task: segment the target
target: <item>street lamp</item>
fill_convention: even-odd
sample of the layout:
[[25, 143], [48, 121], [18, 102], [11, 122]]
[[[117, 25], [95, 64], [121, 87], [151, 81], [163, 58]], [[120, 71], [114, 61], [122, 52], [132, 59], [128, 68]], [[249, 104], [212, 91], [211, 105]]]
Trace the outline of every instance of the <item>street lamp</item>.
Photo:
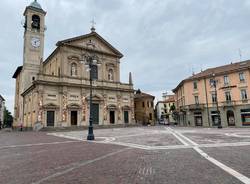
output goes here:
[[217, 126], [220, 130], [222, 127], [221, 122], [220, 113], [218, 105], [217, 89], [217, 84], [215, 79], [215, 75], [213, 72], [213, 85], [215, 89], [216, 102], [216, 106], [218, 118], [218, 124]]
[[[89, 105], [90, 109], [89, 118], [89, 124], [88, 131], [87, 140], [93, 140], [95, 139], [93, 131], [93, 114], [92, 105], [93, 107], [92, 100], [92, 93], [93, 87], [92, 83], [94, 79], [96, 79], [97, 78], [92, 75], [94, 75], [93, 68], [98, 65], [97, 58], [97, 57], [94, 53], [92, 49], [91, 50], [90, 54], [85, 55], [85, 59], [80, 62], [85, 65], [86, 71], [89, 71], [90, 90], [90, 94]], [[91, 45], [94, 49], [95, 45], [91, 43], [86, 45], [89, 46]]]

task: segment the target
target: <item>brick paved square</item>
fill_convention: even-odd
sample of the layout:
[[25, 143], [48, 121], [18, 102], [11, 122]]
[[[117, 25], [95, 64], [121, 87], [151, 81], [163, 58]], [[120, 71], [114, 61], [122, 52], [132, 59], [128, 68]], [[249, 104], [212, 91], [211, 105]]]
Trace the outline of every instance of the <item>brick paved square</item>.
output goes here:
[[208, 184], [212, 183], [231, 184], [249, 183], [250, 171], [249, 161], [250, 147], [250, 143], [249, 139], [250, 129], [226, 129], [188, 128], [161, 126], [145, 127], [124, 128], [102, 129], [94, 130], [96, 140], [92, 142], [86, 141], [87, 131], [53, 132], [55, 133], [37, 132], [16, 132], [8, 133], [0, 132], [0, 183], [7, 184], [18, 183], [22, 184], [31, 183], [71, 183], [98, 183], [102, 184], [117, 183], [121, 184], [134, 183], [142, 184], [144, 183], [197, 184]]

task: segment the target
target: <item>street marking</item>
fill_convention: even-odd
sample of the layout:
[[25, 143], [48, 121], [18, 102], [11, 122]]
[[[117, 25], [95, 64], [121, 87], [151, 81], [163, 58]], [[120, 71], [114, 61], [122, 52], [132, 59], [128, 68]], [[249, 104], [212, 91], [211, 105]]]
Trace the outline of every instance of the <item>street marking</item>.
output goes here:
[[18, 145], [13, 145], [1, 146], [0, 149], [14, 148], [23, 147], [39, 146], [48, 145], [63, 144], [72, 143], [76, 143], [81, 141], [65, 141], [63, 142], [57, 142], [43, 143], [30, 144]]
[[236, 171], [222, 163], [212, 157], [211, 157], [198, 147], [198, 144], [193, 141], [187, 137], [176, 131], [170, 128], [172, 133], [178, 135], [184, 139], [192, 145], [193, 145], [193, 149], [203, 157], [205, 158], [212, 163], [220, 168], [233, 176], [244, 183], [245, 184], [250, 184], [250, 178], [246, 177], [246, 176]]
[[171, 130], [168, 126], [166, 129], [166, 127], [164, 128], [172, 133], [172, 135], [173, 135], [182, 143], [186, 146], [188, 146], [188, 144], [180, 138], [177, 134], [173, 133], [172, 132], [172, 128]]
[[[144, 145], [138, 144], [115, 141], [117, 137], [124, 137], [126, 136], [106, 137], [96, 137], [96, 139], [103, 139], [105, 140], [97, 141], [89, 141], [78, 136], [79, 135], [72, 136], [74, 135], [67, 135], [60, 133], [48, 133], [48, 135], [51, 135], [59, 137], [66, 138], [74, 140], [96, 143], [106, 144], [110, 144], [123, 146], [140, 149], [147, 150], [157, 150], [182, 149], [186, 149], [193, 148], [194, 146], [202, 148], [205, 147], [230, 147], [245, 146], [249, 146], [250, 142], [242, 142], [222, 143], [198, 144], [193, 141], [182, 135], [181, 132], [174, 131], [174, 130], [168, 127], [164, 127], [165, 131], [159, 131], [159, 135], [161, 133], [166, 133], [166, 129], [168, 131], [167, 133], [172, 135], [178, 139], [182, 144], [183, 145], [176, 145], [156, 146]], [[133, 135], [128, 135], [128, 137], [137, 136], [138, 134]], [[139, 134], [139, 135], [150, 135], [148, 134]], [[155, 134], [157, 133], [152, 133]]]
[[96, 159], [80, 162], [78, 162], [71, 164], [73, 166], [69, 168], [64, 170], [65, 171], [57, 172], [40, 180], [32, 183], [33, 184], [39, 184], [46, 181], [51, 179], [65, 174], [81, 167], [84, 166], [91, 164], [98, 161], [102, 160], [106, 158], [117, 154], [125, 151], [130, 149], [132, 148], [123, 148], [125, 149], [121, 149], [117, 151], [104, 155], [100, 157], [94, 158]]
[[151, 167], [148, 168], [144, 167], [143, 168], [139, 168], [139, 172], [138, 172], [140, 175], [147, 176], [155, 174], [155, 170]]
[[226, 136], [229, 136], [243, 138], [250, 138], [250, 135], [240, 135], [243, 134], [247, 134], [245, 133], [225, 133]]

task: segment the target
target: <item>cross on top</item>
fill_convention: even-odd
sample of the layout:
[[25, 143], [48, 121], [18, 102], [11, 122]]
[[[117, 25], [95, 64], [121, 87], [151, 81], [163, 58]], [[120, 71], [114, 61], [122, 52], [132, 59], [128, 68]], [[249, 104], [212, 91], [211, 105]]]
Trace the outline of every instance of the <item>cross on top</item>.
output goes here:
[[91, 31], [94, 32], [95, 31], [95, 27], [96, 23], [93, 18], [91, 22], [90, 21], [91, 25]]

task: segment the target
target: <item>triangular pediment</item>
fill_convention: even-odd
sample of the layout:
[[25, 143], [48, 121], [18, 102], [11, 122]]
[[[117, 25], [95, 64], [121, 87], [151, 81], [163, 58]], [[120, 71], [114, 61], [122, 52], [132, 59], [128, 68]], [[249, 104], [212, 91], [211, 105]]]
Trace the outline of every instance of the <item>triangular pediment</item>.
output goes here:
[[97, 33], [95, 32], [90, 32], [92, 33], [88, 34], [72, 38], [65, 40], [60, 41], [56, 44], [65, 44], [73, 46], [82, 47], [89, 47], [90, 43], [95, 46], [94, 50], [95, 49], [98, 51], [109, 54], [117, 56], [118, 56], [120, 59], [123, 55], [109, 43]]

